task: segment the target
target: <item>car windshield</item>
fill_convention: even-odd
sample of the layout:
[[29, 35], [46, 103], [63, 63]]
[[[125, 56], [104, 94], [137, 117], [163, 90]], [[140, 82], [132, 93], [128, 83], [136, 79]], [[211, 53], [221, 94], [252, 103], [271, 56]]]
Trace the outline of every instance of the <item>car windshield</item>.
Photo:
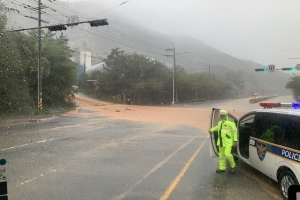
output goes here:
[[[250, 161], [239, 159], [238, 154], [237, 119], [254, 109], [259, 109], [258, 102], [265, 101], [290, 103], [299, 101], [300, 93], [298, 33], [297, 21], [300, 17], [298, 1], [239, 1], [235, 0], [217, 1], [190, 0], [184, 1], [133, 0], [99, 1], [75, 0], [0, 0], [0, 199], [30, 200], [35, 199], [82, 199], [86, 200], [107, 199], [273, 199], [285, 197], [285, 192], [279, 189], [278, 177], [271, 176], [250, 165]], [[229, 120], [219, 128], [210, 127], [212, 108], [222, 109], [229, 113]], [[233, 150], [226, 150], [226, 158], [233, 155], [235, 161], [222, 166], [222, 160], [210, 157], [210, 146], [214, 142], [215, 153], [227, 145]], [[214, 126], [218, 126], [220, 119], [215, 119]], [[248, 149], [249, 138], [243, 142]], [[210, 139], [213, 131], [215, 135], [215, 140]], [[245, 124], [245, 133], [250, 134]], [[298, 177], [292, 177], [295, 184]], [[255, 149], [255, 159], [259, 155]], [[234, 120], [236, 127], [229, 122]], [[223, 138], [221, 145], [218, 137]]]

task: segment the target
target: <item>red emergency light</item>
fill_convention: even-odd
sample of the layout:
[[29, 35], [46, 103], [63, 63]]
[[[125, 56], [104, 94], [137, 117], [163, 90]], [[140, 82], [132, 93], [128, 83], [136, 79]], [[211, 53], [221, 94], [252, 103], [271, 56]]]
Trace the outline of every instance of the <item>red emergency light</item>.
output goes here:
[[296, 108], [294, 109], [300, 108], [300, 104], [299, 102], [295, 103], [283, 103], [277, 102], [279, 103], [262, 102], [263, 103], [259, 103], [260, 106], [266, 108], [274, 108], [283, 107]]
[[259, 103], [259, 105], [265, 108], [270, 108], [281, 107], [281, 103], [271, 103], [261, 102], [263, 103]]

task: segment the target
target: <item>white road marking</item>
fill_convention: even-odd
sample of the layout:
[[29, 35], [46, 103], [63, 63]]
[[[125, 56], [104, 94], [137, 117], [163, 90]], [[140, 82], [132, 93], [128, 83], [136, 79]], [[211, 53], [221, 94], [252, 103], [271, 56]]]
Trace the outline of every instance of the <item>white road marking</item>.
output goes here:
[[5, 151], [14, 149], [24, 147], [33, 145], [41, 143], [49, 142], [51, 141], [63, 139], [71, 137], [77, 136], [89, 131], [95, 130], [99, 127], [95, 128], [83, 131], [83, 132], [69, 136], [56, 138], [52, 138], [40, 141], [24, 144], [16, 146], [0, 149], [0, 151]]
[[21, 186], [27, 183], [29, 183], [33, 181], [38, 179], [39, 178], [50, 174], [56, 172], [56, 170], [51, 170], [51, 171], [44, 173], [46, 174], [41, 174], [38, 176], [33, 178], [20, 183], [21, 184], [17, 185], [15, 186], [17, 187]]

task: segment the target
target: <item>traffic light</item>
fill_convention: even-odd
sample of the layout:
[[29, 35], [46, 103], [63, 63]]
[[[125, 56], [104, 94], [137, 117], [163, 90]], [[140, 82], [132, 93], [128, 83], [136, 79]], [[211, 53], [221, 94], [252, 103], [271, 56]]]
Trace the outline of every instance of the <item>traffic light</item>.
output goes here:
[[55, 26], [50, 26], [48, 27], [49, 31], [58, 31], [67, 30], [67, 27], [64, 25], [53, 25]]
[[290, 67], [292, 68], [282, 68], [282, 71], [295, 71], [297, 69], [294, 67]]
[[265, 72], [269, 70], [266, 68], [261, 68], [259, 69], [255, 69], [255, 71], [264, 71]]
[[90, 23], [91, 27], [95, 27], [100, 26], [108, 25], [108, 22], [106, 20], [108, 19], [103, 19], [101, 20], [96, 20], [90, 21]]
[[5, 165], [6, 164], [6, 160], [4, 159], [0, 159], [0, 165]]

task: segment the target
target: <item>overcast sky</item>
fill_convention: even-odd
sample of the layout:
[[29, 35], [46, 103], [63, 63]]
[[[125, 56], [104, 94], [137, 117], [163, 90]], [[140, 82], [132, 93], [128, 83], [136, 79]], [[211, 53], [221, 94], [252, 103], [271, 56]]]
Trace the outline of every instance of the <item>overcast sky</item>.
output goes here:
[[98, 17], [109, 18], [110, 14], [118, 13], [118, 15], [123, 16], [145, 26], [163, 33], [185, 35], [193, 37], [213, 47], [233, 56], [240, 58], [254, 61], [265, 65], [274, 64], [279, 68], [293, 66], [300, 61], [288, 58], [300, 58], [300, 0], [129, 0], [124, 5], [119, 5], [127, 0], [93, 0], [101, 3], [104, 7], [98, 8], [98, 13], [87, 13], [91, 17], [108, 9], [114, 8]]
[[[203, 0], [131, 0], [126, 3], [111, 10], [110, 12], [117, 13], [138, 23], [156, 30], [163, 33], [187, 35], [195, 38], [213, 47], [236, 57], [254, 61], [265, 65], [274, 64], [279, 67], [286, 67], [296, 65], [300, 60], [293, 60], [288, 58], [300, 57], [300, 0]], [[105, 8], [99, 8], [99, 13], [120, 4], [126, 0], [96, 0], [103, 4]], [[109, 16], [109, 12], [102, 15]]]

